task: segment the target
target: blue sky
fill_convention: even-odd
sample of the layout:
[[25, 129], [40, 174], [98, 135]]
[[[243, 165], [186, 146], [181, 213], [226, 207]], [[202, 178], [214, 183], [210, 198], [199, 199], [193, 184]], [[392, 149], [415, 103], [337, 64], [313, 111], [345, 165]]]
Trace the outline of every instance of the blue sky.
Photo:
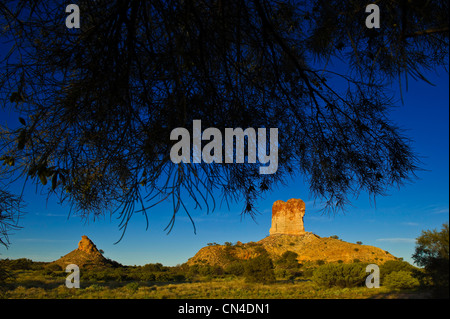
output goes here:
[[[149, 230], [145, 229], [145, 217], [137, 213], [131, 220], [124, 238], [119, 243], [114, 244], [120, 237], [119, 220], [107, 216], [103, 219], [86, 222], [75, 216], [68, 218], [69, 208], [58, 204], [55, 197], [46, 202], [46, 197], [35, 193], [35, 189], [31, 186], [25, 190], [26, 213], [20, 221], [22, 228], [10, 236], [11, 246], [7, 249], [0, 245], [0, 258], [28, 258], [38, 261], [53, 261], [76, 248], [82, 234], [90, 237], [99, 248], [104, 250], [105, 256], [126, 265], [140, 265], [157, 262], [170, 266], [185, 262], [207, 243], [213, 243], [258, 241], [269, 234], [272, 203], [280, 199], [301, 198], [306, 202], [305, 229], [323, 237], [337, 235], [342, 239], [349, 242], [361, 241], [365, 244], [379, 247], [410, 262], [415, 246], [415, 240], [425, 229], [440, 229], [443, 223], [448, 222], [449, 212], [449, 91], [448, 74], [443, 71], [427, 75], [436, 86], [410, 80], [408, 90], [403, 89], [404, 104], [392, 111], [392, 118], [413, 141], [413, 147], [421, 158], [423, 171], [418, 172], [418, 180], [399, 189], [392, 189], [389, 196], [376, 198], [376, 204], [365, 194], [361, 194], [345, 212], [333, 216], [321, 215], [319, 208], [309, 196], [308, 186], [303, 183], [302, 177], [295, 178], [285, 187], [280, 187], [257, 203], [261, 214], [256, 217], [256, 222], [249, 217], [241, 217], [242, 203], [219, 207], [210, 215], [198, 210], [192, 212], [198, 234], [194, 234], [190, 219], [180, 211], [171, 234], [164, 231], [172, 216], [171, 203], [163, 203], [149, 212]], [[0, 119], [2, 124], [14, 125], [15, 116], [3, 112]], [[392, 88], [399, 99], [399, 84], [393, 83]]]

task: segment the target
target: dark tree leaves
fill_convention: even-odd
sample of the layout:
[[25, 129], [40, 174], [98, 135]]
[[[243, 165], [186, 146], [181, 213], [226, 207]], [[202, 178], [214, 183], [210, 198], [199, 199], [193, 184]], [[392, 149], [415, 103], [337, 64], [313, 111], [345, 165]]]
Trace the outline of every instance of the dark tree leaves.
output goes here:
[[[64, 26], [65, 12], [59, 1], [7, 1], [0, 5], [2, 38], [9, 41], [10, 51], [1, 57], [0, 99], [4, 108], [13, 108], [23, 118], [21, 129], [4, 129], [1, 134], [0, 155], [12, 157], [20, 164], [13, 167], [18, 174], [29, 175], [43, 184], [53, 175], [51, 191], [73, 204], [78, 211], [86, 216], [103, 214], [109, 210], [119, 209], [123, 229], [134, 212], [144, 211], [167, 199], [173, 201], [173, 216], [168, 229], [172, 228], [179, 209], [190, 211], [186, 204], [189, 197], [199, 207], [212, 211], [218, 198], [243, 201], [244, 212], [253, 214], [259, 197], [290, 176], [302, 175], [314, 196], [327, 202], [330, 209], [340, 209], [361, 191], [380, 196], [411, 178], [417, 168], [417, 160], [408, 140], [397, 126], [389, 120], [389, 111], [394, 104], [386, 86], [403, 75], [424, 79], [422, 71], [448, 64], [448, 1], [379, 1], [382, 25], [380, 29], [366, 29], [365, 1], [276, 1], [264, 0], [242, 1], [165, 1], [121, 0], [79, 1], [82, 18], [80, 29], [69, 30]], [[191, 128], [194, 119], [201, 119], [202, 127], [231, 128], [279, 128], [279, 168], [275, 175], [260, 175], [257, 164], [173, 164], [170, 159], [170, 131], [178, 127]], [[331, 67], [333, 61], [343, 61], [344, 67]]]

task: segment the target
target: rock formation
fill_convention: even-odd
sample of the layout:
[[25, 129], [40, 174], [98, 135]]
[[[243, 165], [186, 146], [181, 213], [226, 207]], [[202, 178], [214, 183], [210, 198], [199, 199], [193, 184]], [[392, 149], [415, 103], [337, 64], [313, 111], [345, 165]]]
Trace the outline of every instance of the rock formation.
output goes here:
[[100, 254], [100, 253], [95, 244], [85, 235], [83, 235], [82, 238], [78, 244], [78, 250], [86, 252], [86, 253], [95, 255]]
[[111, 261], [106, 259], [102, 254], [97, 248], [96, 245], [86, 236], [84, 234], [78, 244], [78, 248], [63, 256], [59, 259], [53, 262], [54, 263], [60, 265], [63, 269], [69, 264], [75, 264], [80, 267], [87, 266], [91, 267], [100, 266], [107, 266], [111, 264]]
[[352, 263], [356, 260], [367, 263], [383, 263], [389, 260], [396, 260], [397, 258], [384, 250], [373, 246], [351, 243], [330, 237], [320, 237], [310, 232], [306, 232], [304, 228], [303, 219], [305, 212], [305, 203], [300, 199], [291, 199], [286, 202], [279, 200], [274, 203], [272, 209], [272, 225], [269, 236], [257, 242], [244, 243], [238, 242], [234, 245], [214, 245], [201, 248], [196, 255], [188, 260], [187, 265], [203, 264], [216, 265], [225, 267], [235, 260], [247, 260], [258, 256], [265, 250], [274, 261], [278, 260], [287, 250], [297, 254], [297, 259], [301, 264], [324, 262]]
[[305, 204], [303, 200], [299, 199], [290, 199], [286, 202], [281, 200], [277, 200], [272, 207], [272, 226], [270, 229], [270, 235], [279, 234], [296, 235], [300, 235], [305, 234], [303, 219], [305, 212]]
[[396, 260], [397, 258], [388, 252], [380, 248], [372, 246], [346, 242], [341, 240], [329, 237], [320, 237], [310, 232], [306, 232], [300, 236], [285, 235], [281, 234], [268, 236], [257, 242], [242, 243], [239, 245], [215, 245], [203, 247], [191, 258], [186, 263], [191, 266], [196, 264], [203, 265], [207, 264], [212, 265], [217, 265], [224, 267], [237, 260], [247, 260], [256, 257], [261, 254], [262, 248], [267, 252], [273, 261], [279, 260], [286, 251], [296, 252], [299, 263], [316, 265], [318, 261], [329, 263], [329, 262], [340, 263], [352, 263], [356, 260], [366, 263], [374, 263], [379, 265], [390, 260]]

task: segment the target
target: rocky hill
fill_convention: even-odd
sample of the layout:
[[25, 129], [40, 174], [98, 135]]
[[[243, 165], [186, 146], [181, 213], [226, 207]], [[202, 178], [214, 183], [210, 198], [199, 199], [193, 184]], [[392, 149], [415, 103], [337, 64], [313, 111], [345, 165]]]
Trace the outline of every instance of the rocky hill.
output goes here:
[[63, 268], [70, 264], [75, 264], [80, 267], [100, 267], [111, 266], [116, 263], [104, 257], [97, 248], [96, 246], [87, 236], [83, 235], [82, 238], [78, 244], [78, 248], [63, 256], [59, 259], [51, 263], [53, 264], [57, 264]]
[[305, 213], [305, 203], [300, 199], [291, 199], [285, 203], [282, 201], [276, 201], [273, 206], [272, 211], [272, 224], [271, 231], [269, 236], [257, 242], [251, 242], [243, 244], [239, 242], [234, 245], [212, 245], [201, 248], [194, 257], [190, 258], [187, 263], [190, 265], [199, 264], [205, 264], [225, 266], [234, 260], [244, 260], [256, 257], [265, 249], [273, 260], [279, 259], [285, 251], [291, 251], [298, 254], [297, 260], [301, 263], [314, 262], [321, 260], [325, 262], [339, 262], [350, 263], [356, 260], [363, 262], [375, 263], [379, 264], [389, 260], [398, 259], [386, 251], [373, 246], [356, 244], [329, 237], [320, 237], [310, 232], [305, 232], [303, 224], [303, 217]]
[[321, 260], [325, 262], [339, 262], [350, 263], [356, 260], [363, 262], [375, 263], [379, 264], [389, 260], [398, 259], [386, 251], [373, 246], [354, 244], [337, 239], [328, 237], [320, 237], [310, 232], [301, 235], [291, 235], [281, 234], [271, 235], [257, 242], [251, 242], [243, 244], [239, 242], [235, 245], [214, 245], [201, 248], [194, 257], [190, 258], [187, 263], [190, 265], [199, 264], [206, 264], [224, 266], [237, 259], [246, 260], [258, 256], [261, 252], [263, 247], [268, 253], [272, 260], [276, 260], [280, 258], [284, 252], [291, 251], [298, 254], [297, 260], [301, 263], [314, 262]]

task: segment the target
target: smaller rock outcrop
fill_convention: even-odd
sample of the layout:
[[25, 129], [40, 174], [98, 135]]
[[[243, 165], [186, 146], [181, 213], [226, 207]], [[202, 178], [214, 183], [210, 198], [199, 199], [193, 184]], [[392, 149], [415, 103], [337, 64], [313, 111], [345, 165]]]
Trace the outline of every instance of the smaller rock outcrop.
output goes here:
[[78, 244], [78, 248], [63, 256], [59, 259], [51, 263], [57, 264], [63, 268], [70, 264], [75, 264], [80, 267], [96, 267], [111, 266], [114, 262], [105, 258], [95, 245], [87, 236], [83, 235], [82, 238]]

